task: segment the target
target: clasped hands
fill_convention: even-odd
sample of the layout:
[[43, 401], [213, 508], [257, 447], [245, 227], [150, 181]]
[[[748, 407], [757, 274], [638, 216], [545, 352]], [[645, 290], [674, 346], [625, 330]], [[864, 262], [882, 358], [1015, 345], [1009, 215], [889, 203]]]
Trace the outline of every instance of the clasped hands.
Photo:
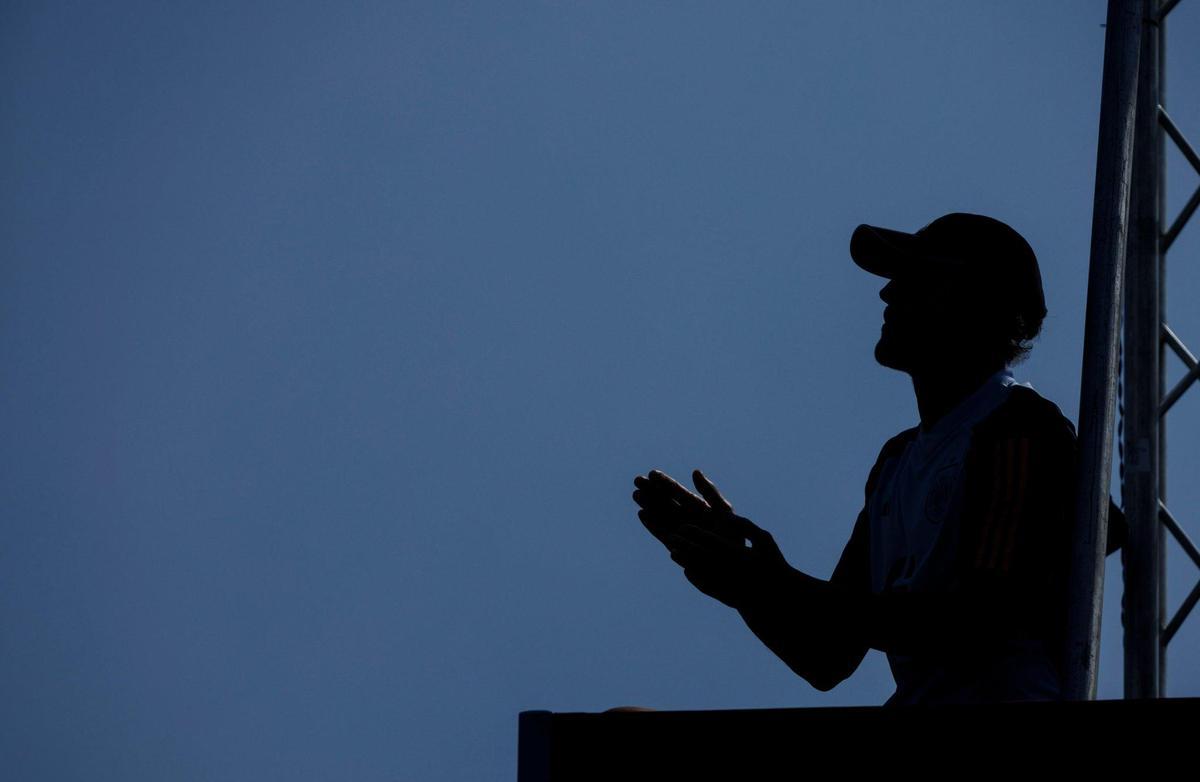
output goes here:
[[735, 514], [732, 507], [701, 471], [693, 471], [693, 481], [700, 495], [695, 494], [661, 471], [651, 470], [648, 475], [635, 477], [633, 499], [640, 507], [638, 517], [649, 532], [670, 550], [671, 559], [683, 568], [685, 577], [699, 590], [729, 606], [741, 610], [771, 596], [791, 576], [800, 572], [790, 567], [770, 534], [746, 518]]

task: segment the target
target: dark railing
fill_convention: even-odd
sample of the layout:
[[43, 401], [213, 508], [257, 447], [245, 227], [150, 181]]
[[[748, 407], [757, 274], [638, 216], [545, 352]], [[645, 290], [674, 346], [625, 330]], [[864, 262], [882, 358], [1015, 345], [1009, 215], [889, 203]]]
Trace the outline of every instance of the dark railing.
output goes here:
[[798, 779], [833, 779], [863, 771], [887, 772], [891, 776], [928, 773], [966, 779], [984, 777], [998, 770], [1022, 771], [1034, 780], [1049, 769], [1118, 768], [1150, 747], [1174, 746], [1180, 760], [1190, 755], [1191, 745], [1174, 744], [1163, 733], [1163, 725], [1192, 726], [1200, 723], [1200, 698], [1137, 699], [983, 704], [690, 711], [611, 711], [595, 713], [521, 712], [519, 716], [518, 782], [559, 782], [585, 780]]

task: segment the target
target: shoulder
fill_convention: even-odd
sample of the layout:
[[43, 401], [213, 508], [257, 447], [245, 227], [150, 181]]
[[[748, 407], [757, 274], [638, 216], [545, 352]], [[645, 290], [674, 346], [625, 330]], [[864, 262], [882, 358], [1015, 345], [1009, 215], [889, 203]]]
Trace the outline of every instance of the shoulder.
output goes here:
[[[1079, 448], [1076, 427], [1057, 405], [1029, 387], [1014, 385], [1004, 403], [977, 427], [972, 442], [972, 453], [984, 466], [985, 472], [1006, 477], [1014, 472], [1019, 479], [1027, 470], [1043, 481], [1061, 488], [1073, 487], [1071, 480], [1079, 458]], [[1111, 554], [1122, 547], [1128, 539], [1129, 527], [1124, 512], [1109, 495], [1106, 555]], [[994, 485], [1009, 485], [1003, 482]]]
[[877, 457], [876, 464], [878, 465], [886, 461], [893, 456], [897, 456], [903, 452], [908, 443], [915, 439], [919, 431], [919, 424], [904, 430], [891, 437], [883, 444]]
[[973, 428], [967, 455], [968, 496], [990, 497], [993, 504], [1000, 501], [992, 496], [1001, 491], [1018, 498], [1026, 489], [1040, 491], [1052, 486], [1062, 488], [1073, 485], [1071, 479], [1078, 453], [1075, 427], [1056, 404], [1027, 387], [1014, 385], [1003, 402]]
[[1078, 439], [1073, 421], [1064, 415], [1058, 405], [1026, 386], [1013, 385], [1002, 403], [974, 427], [973, 440], [977, 442], [994, 442], [1017, 437], [1026, 438], [1045, 446], [1056, 445], [1070, 449]]

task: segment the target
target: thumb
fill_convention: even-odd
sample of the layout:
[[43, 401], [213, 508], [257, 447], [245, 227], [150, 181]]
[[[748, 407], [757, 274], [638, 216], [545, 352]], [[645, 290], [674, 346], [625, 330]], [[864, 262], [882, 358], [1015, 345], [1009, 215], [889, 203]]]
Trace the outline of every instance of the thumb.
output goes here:
[[749, 519], [736, 514], [732, 514], [732, 520], [735, 524], [738, 530], [742, 534], [753, 543], [758, 543], [766, 538], [770, 538], [770, 534], [755, 524]]
[[693, 482], [702, 496], [708, 503], [713, 510], [722, 513], [732, 513], [733, 510], [731, 504], [725, 500], [715, 486], [699, 469], [693, 471]]
[[753, 547], [773, 551], [778, 551], [778, 547], [770, 532], [758, 526], [749, 519], [736, 514], [732, 514], [728, 517], [736, 526], [738, 532], [748, 540]]

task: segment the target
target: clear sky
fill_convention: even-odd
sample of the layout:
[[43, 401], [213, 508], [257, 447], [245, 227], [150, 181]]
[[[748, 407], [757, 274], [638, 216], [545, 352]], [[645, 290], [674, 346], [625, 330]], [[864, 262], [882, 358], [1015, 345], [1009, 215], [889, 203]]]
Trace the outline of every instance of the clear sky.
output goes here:
[[[1076, 420], [1106, 4], [1091, 2], [626, 3], [293, 2], [5, 2], [0, 10], [0, 679], [0, 763], [15, 780], [512, 780], [519, 710], [594, 711], [631, 703], [670, 710], [880, 704], [894, 689], [884, 656], [872, 651], [854, 676], [829, 693], [818, 693], [757, 642], [733, 611], [697, 593], [636, 519], [632, 477], [656, 467], [683, 479], [701, 467], [743, 514], [771, 531], [794, 567], [827, 578], [847, 539], [882, 441], [918, 421], [909, 377], [874, 364], [882, 281], [853, 266], [846, 248], [859, 222], [914, 230], [947, 211], [983, 212], [1009, 222], [1030, 240], [1042, 264], [1049, 315], [1032, 357], [1013, 371]], [[1200, 534], [1200, 391], [1169, 413], [1168, 503], [1194, 537]], [[1171, 15], [1167, 109], [1200, 142], [1200, 37], [1200, 2], [1186, 1]], [[1194, 350], [1200, 341], [1200, 224], [1191, 225], [1172, 250], [1167, 318]], [[1120, 558], [1108, 563], [1099, 696], [1121, 696]], [[1168, 694], [1200, 696], [1200, 619], [1190, 620], [1169, 647]], [[1172, 541], [1168, 602], [1177, 608], [1198, 575]], [[1200, 180], [1173, 153], [1168, 206], [1173, 216]]]

